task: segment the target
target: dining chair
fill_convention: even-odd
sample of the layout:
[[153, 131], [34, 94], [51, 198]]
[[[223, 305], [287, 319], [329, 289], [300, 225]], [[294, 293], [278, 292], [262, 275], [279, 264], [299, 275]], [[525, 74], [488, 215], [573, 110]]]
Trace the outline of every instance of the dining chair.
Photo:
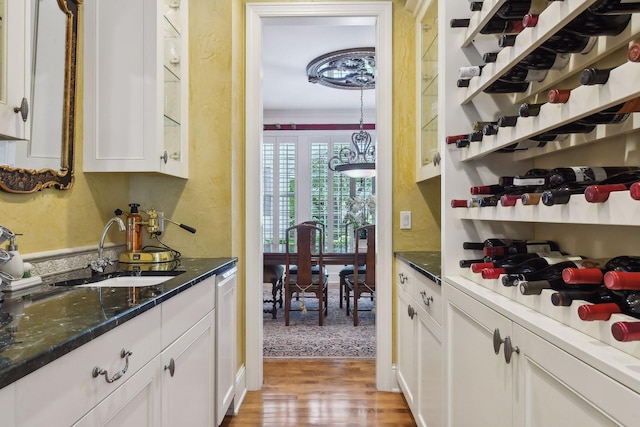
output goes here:
[[[348, 316], [350, 312], [350, 294], [353, 293], [353, 312], [354, 326], [358, 326], [358, 301], [363, 294], [369, 295], [373, 302], [373, 306], [371, 311], [375, 311], [375, 269], [376, 265], [375, 234], [375, 225], [369, 225], [360, 227], [356, 230], [357, 235], [365, 231], [367, 244], [365, 249], [356, 244], [355, 253], [353, 274], [344, 276], [346, 284], [345, 291], [346, 312]], [[365, 251], [364, 273], [361, 272], [362, 263], [359, 256], [362, 251]]]
[[[318, 299], [319, 325], [323, 326], [323, 318], [328, 312], [328, 277], [323, 262], [324, 234], [320, 226], [307, 223], [302, 223], [288, 228], [286, 232], [285, 275], [284, 279], [285, 299], [285, 325], [289, 326], [290, 311], [299, 311], [291, 309], [291, 301], [295, 296], [301, 299], [300, 310], [304, 314], [307, 310], [305, 303], [306, 296], [311, 295]], [[296, 255], [295, 262], [292, 255]]]
[[263, 304], [267, 304], [272, 303], [271, 309], [263, 308], [264, 313], [271, 313], [273, 319], [277, 319], [277, 304], [281, 308], [283, 308], [283, 288], [284, 266], [280, 265], [263, 265], [263, 283], [271, 283], [271, 298], [263, 298]]

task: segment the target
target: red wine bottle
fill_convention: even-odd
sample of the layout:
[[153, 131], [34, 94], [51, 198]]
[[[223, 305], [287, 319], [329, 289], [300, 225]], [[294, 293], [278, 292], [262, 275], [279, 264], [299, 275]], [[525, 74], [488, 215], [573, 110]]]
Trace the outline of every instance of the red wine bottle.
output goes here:
[[640, 167], [626, 166], [599, 167], [579, 166], [571, 166], [552, 169], [549, 174], [548, 179], [549, 188], [556, 188], [564, 184], [572, 182], [585, 183], [592, 183], [601, 182], [616, 175], [616, 179], [623, 178], [620, 174], [624, 172], [635, 171], [640, 170]]
[[591, 267], [576, 269], [578, 268], [568, 268], [563, 271], [562, 276], [563, 280], [569, 284], [577, 284], [581, 283], [592, 284], [604, 284], [604, 275], [609, 271], [636, 272], [640, 272], [640, 257], [623, 255], [612, 258], [603, 266], [599, 268], [595, 266]]
[[547, 98], [547, 102], [555, 104], [560, 103], [567, 103], [570, 97], [571, 90], [567, 89], [553, 89], [548, 92]]
[[608, 200], [609, 196], [612, 192], [625, 191], [630, 190], [630, 187], [637, 182], [640, 182], [640, 171], [636, 171], [634, 175], [633, 171], [629, 171], [628, 181], [615, 184], [597, 184], [588, 186], [585, 190], [585, 199], [590, 203], [602, 203]]
[[[586, 36], [614, 36], [620, 34], [627, 26], [631, 19], [631, 14], [617, 15], [607, 15], [594, 13], [587, 9], [567, 24], [563, 29], [575, 33]], [[536, 26], [539, 18], [540, 17], [529, 13], [522, 20], [523, 27], [527, 28]]]
[[461, 134], [457, 135], [453, 135], [447, 136], [445, 138], [445, 143], [448, 144], [454, 144], [459, 140], [468, 138], [468, 134]]
[[607, 271], [604, 275], [603, 280], [607, 288], [614, 290], [640, 290], [640, 272], [636, 271]]
[[581, 305], [578, 309], [578, 314], [581, 319], [586, 321], [601, 320], [609, 320], [612, 314], [616, 314], [620, 313], [636, 317], [640, 317], [640, 295], [636, 292], [611, 292], [611, 301], [588, 305]]
[[[519, 281], [558, 281], [565, 285], [567, 284], [562, 279], [562, 271], [566, 268], [581, 268], [585, 264], [590, 266], [597, 265], [604, 265], [607, 260], [589, 259], [579, 259], [582, 257], [576, 257], [574, 259], [552, 264], [541, 270], [530, 273], [522, 274], [510, 274], [503, 276], [503, 280], [512, 281], [516, 280]], [[595, 285], [590, 288], [594, 288], [600, 285]]]
[[504, 19], [521, 21], [526, 14], [539, 14], [547, 7], [547, 1], [543, 0], [506, 0], [504, 4], [496, 11], [496, 15]]
[[629, 48], [627, 57], [630, 62], [640, 62], [640, 41], [637, 41], [633, 43], [632, 44]]
[[[570, 182], [557, 187], [549, 188], [543, 192], [541, 200], [546, 206], [550, 206], [560, 204], [565, 204], [569, 202], [571, 195], [578, 194], [584, 194], [586, 190], [592, 183], [582, 181], [580, 182]], [[615, 184], [622, 182], [626, 182], [630, 179], [636, 179], [638, 175], [638, 171], [633, 170], [631, 171], [626, 171], [611, 175], [604, 179], [599, 181], [600, 185]], [[552, 182], [550, 177], [550, 183]]]
[[533, 273], [549, 267], [552, 264], [568, 259], [560, 254], [554, 258], [550, 253], [549, 256], [539, 256], [527, 259], [518, 264], [512, 265], [507, 265], [500, 267], [488, 267], [480, 270], [483, 279], [497, 279], [500, 275], [509, 274], [522, 274]]
[[615, 322], [611, 327], [612, 334], [614, 338], [618, 341], [623, 342], [628, 342], [633, 341], [640, 340], [640, 322], [630, 322], [623, 321], [619, 322]]
[[640, 2], [627, 0], [598, 0], [587, 9], [595, 14], [618, 15], [640, 12]]

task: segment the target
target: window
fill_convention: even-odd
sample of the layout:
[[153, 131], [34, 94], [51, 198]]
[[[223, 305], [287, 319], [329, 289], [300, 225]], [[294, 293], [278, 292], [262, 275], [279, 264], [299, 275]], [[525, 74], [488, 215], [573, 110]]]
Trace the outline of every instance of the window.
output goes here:
[[351, 250], [353, 238], [352, 226], [347, 226], [344, 221], [349, 199], [356, 195], [365, 197], [375, 193], [375, 179], [351, 179], [341, 174], [330, 171], [327, 166], [329, 158], [351, 144], [351, 132], [331, 135], [321, 135], [299, 132], [294, 136], [285, 136], [281, 133], [272, 136], [266, 131], [263, 141], [263, 251], [284, 252], [285, 228], [303, 221], [314, 220], [324, 224], [326, 235], [324, 248], [326, 252], [347, 252]]

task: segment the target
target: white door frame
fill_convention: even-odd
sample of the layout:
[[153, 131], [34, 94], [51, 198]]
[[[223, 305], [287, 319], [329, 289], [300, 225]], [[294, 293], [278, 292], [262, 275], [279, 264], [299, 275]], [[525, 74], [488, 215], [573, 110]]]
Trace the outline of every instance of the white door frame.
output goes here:
[[258, 237], [262, 235], [261, 146], [263, 123], [262, 72], [262, 18], [279, 17], [333, 16], [340, 17], [376, 17], [376, 105], [377, 163], [376, 191], [378, 200], [377, 207], [377, 252], [376, 281], [377, 285], [376, 326], [377, 351], [376, 358], [376, 378], [378, 390], [387, 391], [398, 390], [392, 359], [392, 287], [394, 282], [392, 272], [392, 138], [392, 1], [350, 2], [283, 3], [246, 3], [246, 80], [245, 84], [246, 126], [245, 169], [246, 237], [245, 245], [246, 269], [246, 369], [248, 390], [260, 390], [263, 380], [263, 353], [262, 248]]

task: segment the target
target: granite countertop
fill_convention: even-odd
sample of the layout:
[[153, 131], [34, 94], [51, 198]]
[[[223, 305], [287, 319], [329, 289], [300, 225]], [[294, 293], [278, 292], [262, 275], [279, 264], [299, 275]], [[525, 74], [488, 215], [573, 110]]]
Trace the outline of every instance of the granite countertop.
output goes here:
[[395, 256], [407, 263], [413, 268], [433, 281], [440, 285], [441, 283], [441, 251], [415, 251], [413, 252], [396, 252]]
[[[88, 268], [60, 277], [56, 282], [58, 286], [47, 284], [28, 293], [5, 293], [0, 315], [0, 388], [6, 386], [101, 335], [215, 274], [225, 271], [237, 262], [237, 258], [207, 258], [196, 259], [181, 258], [170, 271], [143, 271], [140, 275], [176, 275], [175, 277], [158, 285], [132, 289], [131, 287], [78, 287], [72, 286], [94, 281]], [[134, 272], [118, 271], [117, 264], [109, 275], [134, 275]]]

